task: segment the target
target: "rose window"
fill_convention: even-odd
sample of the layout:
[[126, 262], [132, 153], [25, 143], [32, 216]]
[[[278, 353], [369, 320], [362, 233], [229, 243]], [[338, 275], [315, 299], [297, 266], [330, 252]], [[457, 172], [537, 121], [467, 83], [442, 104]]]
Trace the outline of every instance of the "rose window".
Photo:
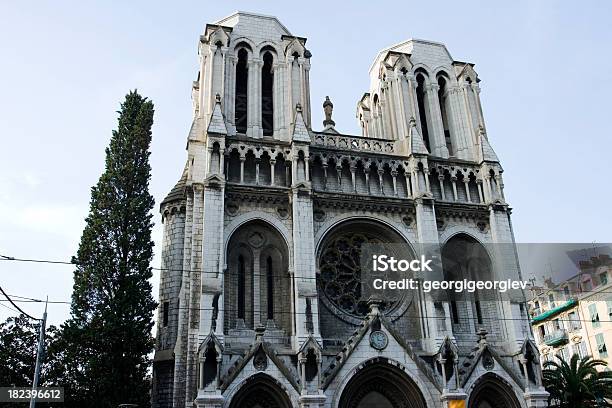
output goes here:
[[[362, 232], [349, 232], [337, 236], [329, 241], [321, 253], [320, 264], [320, 273], [318, 281], [319, 290], [334, 306], [347, 313], [354, 316], [364, 316], [368, 311], [367, 299], [364, 295], [362, 276], [361, 264], [362, 248], [364, 244], [384, 244], [378, 237]], [[389, 310], [397, 303], [397, 299], [388, 299], [383, 308]]]

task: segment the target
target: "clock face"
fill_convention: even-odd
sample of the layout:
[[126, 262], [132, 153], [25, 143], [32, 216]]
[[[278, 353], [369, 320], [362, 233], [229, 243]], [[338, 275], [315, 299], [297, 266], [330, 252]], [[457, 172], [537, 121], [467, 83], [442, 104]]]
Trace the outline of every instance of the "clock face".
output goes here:
[[373, 331], [370, 335], [370, 343], [372, 347], [378, 350], [383, 350], [381, 349], [387, 348], [386, 347], [388, 343], [388, 339], [387, 335], [383, 332], [378, 330], [377, 331]]

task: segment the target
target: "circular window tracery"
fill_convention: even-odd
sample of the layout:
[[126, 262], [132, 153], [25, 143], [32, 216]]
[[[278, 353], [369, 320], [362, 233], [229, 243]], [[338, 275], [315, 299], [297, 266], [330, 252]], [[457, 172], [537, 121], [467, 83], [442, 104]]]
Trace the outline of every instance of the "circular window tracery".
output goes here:
[[350, 232], [339, 235], [330, 241], [322, 253], [319, 284], [328, 299], [342, 310], [350, 314], [362, 316], [368, 312], [367, 299], [362, 299], [361, 265], [360, 265], [362, 245], [366, 243], [382, 243], [374, 236], [363, 233]]
[[[369, 311], [366, 285], [371, 285], [370, 279], [372, 275], [369, 270], [363, 272], [361, 262], [363, 255], [369, 255], [370, 251], [365, 249], [363, 245], [373, 245], [386, 249], [380, 253], [394, 254], [397, 249], [393, 244], [404, 243], [395, 233], [388, 231], [373, 223], [356, 223], [347, 225], [348, 228], [339, 228], [339, 232], [332, 234], [324, 243], [319, 258], [319, 275], [317, 281], [319, 291], [324, 302], [327, 306], [342, 312], [350, 318], [355, 318], [359, 319], [366, 315]], [[399, 291], [384, 299], [386, 300], [380, 309], [387, 315], [403, 303], [406, 291]], [[390, 279], [399, 279], [401, 276], [385, 276]]]

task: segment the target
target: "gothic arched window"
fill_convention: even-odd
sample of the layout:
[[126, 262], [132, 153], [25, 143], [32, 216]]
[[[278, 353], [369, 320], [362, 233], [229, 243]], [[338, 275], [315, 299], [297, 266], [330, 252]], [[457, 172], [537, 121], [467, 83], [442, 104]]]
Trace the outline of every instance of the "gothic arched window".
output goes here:
[[[493, 279], [493, 273], [491, 260], [485, 247], [472, 237], [465, 234], [458, 234], [449, 239], [442, 249], [441, 253], [445, 281], [460, 281], [464, 279], [476, 281], [489, 281]], [[495, 291], [482, 289], [471, 293], [456, 293], [452, 290], [448, 293], [452, 316], [453, 332], [463, 333], [467, 330], [485, 328], [491, 335], [499, 332], [499, 318]]]
[[263, 56], [262, 79], [261, 108], [263, 136], [272, 136], [274, 128], [273, 115], [273, 84], [274, 80], [273, 75], [273, 66], [272, 68], [273, 58], [271, 52], [267, 51]]
[[428, 151], [430, 151], [429, 137], [427, 120], [426, 107], [426, 102], [425, 77], [422, 73], [418, 73], [416, 77], [417, 81], [417, 85], [416, 92], [420, 123], [421, 125], [421, 134], [423, 138], [425, 144]]
[[376, 93], [373, 98], [372, 121], [374, 125], [374, 137], [382, 138], [382, 125], [379, 96]]
[[240, 319], [245, 319], [245, 262], [244, 258], [241, 254], [238, 258], [238, 313], [237, 317]]
[[289, 255], [285, 239], [276, 228], [262, 221], [254, 220], [242, 225], [233, 233], [227, 245], [227, 267], [224, 278], [224, 331], [229, 336], [244, 336], [244, 329], [252, 330], [261, 324], [278, 331], [273, 336], [291, 335], [293, 330], [291, 308], [291, 280], [288, 270]]
[[451, 140], [451, 136], [449, 119], [448, 112], [448, 102], [446, 85], [447, 81], [441, 74], [438, 78], [438, 82], [439, 88], [438, 93], [438, 97], [444, 132], [446, 146], [450, 155], [453, 156], [453, 150]]
[[266, 267], [267, 289], [267, 317], [270, 321], [274, 319], [274, 285], [273, 266], [272, 257], [268, 256], [266, 262]]
[[246, 133], [247, 127], [247, 117], [248, 95], [248, 52], [243, 48], [238, 51], [238, 61], [236, 67], [235, 99], [235, 124], [237, 133]]

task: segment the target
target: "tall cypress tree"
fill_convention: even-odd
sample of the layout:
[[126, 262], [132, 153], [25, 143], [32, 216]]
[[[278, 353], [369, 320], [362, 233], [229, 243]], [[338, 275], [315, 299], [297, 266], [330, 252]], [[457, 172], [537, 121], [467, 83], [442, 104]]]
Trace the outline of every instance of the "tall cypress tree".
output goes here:
[[149, 280], [152, 276], [151, 263], [153, 252], [153, 243], [151, 238], [153, 198], [148, 189], [150, 177], [149, 151], [154, 110], [153, 103], [134, 91], [127, 94], [119, 112], [118, 129], [113, 131], [110, 143], [106, 150], [105, 171], [91, 191], [90, 209], [77, 254], [72, 260], [76, 265], [70, 318], [63, 327], [63, 337], [66, 347], [66, 374], [68, 378], [67, 406], [114, 407], [121, 403], [137, 404], [141, 407], [149, 406], [149, 357], [154, 345], [151, 331], [153, 324], [152, 315], [156, 307]]

